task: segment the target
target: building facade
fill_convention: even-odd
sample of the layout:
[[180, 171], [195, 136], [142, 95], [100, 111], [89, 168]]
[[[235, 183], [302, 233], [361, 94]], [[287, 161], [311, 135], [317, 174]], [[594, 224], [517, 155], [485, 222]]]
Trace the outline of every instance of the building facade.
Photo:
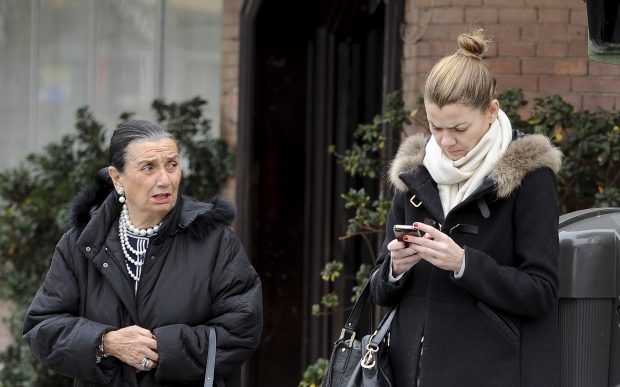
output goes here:
[[[346, 228], [347, 217], [339, 195], [349, 182], [326, 149], [332, 143], [341, 151], [351, 143], [355, 127], [381, 112], [385, 96], [393, 90], [402, 90], [407, 109], [415, 108], [427, 73], [438, 59], [455, 51], [457, 35], [482, 27], [493, 41], [486, 56], [497, 78], [499, 91], [520, 87], [527, 101], [557, 93], [578, 109], [617, 109], [620, 105], [620, 66], [599, 63], [588, 59], [587, 16], [583, 0], [250, 0], [0, 0], [0, 45], [4, 45], [0, 63], [0, 133], [0, 168], [14, 166], [26, 153], [39, 150], [45, 144], [72, 130], [75, 109], [87, 104], [110, 129], [122, 111], [133, 111], [149, 119], [149, 104], [156, 97], [179, 100], [199, 95], [210, 101], [205, 115], [237, 154], [237, 172], [221, 193], [237, 203], [238, 217], [235, 225], [264, 284], [265, 328], [262, 346], [246, 367], [246, 386], [296, 385], [307, 365], [320, 356], [326, 357], [343, 323], [343, 315], [320, 319], [311, 316], [310, 309], [326, 290], [318, 272], [325, 263], [343, 256], [346, 264], [358, 263], [364, 257], [358, 244], [338, 240]], [[389, 140], [387, 154], [394, 154], [399, 138]], [[344, 297], [351, 294], [343, 287], [334, 290]]]

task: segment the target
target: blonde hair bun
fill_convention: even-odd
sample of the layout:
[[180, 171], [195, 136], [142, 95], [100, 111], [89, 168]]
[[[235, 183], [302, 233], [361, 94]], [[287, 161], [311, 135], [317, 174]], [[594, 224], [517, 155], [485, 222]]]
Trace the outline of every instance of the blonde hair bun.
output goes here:
[[458, 52], [465, 55], [470, 56], [481, 58], [487, 49], [487, 43], [490, 41], [485, 38], [483, 29], [479, 29], [469, 34], [463, 34], [459, 35], [457, 40], [459, 48]]

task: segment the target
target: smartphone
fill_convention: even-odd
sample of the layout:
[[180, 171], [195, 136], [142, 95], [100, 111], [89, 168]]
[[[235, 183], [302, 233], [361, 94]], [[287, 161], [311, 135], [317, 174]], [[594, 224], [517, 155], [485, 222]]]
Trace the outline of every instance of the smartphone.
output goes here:
[[402, 239], [404, 235], [410, 235], [420, 237], [422, 236], [422, 233], [412, 225], [394, 225], [393, 228], [394, 234], [397, 240], [402, 242], [404, 240]]

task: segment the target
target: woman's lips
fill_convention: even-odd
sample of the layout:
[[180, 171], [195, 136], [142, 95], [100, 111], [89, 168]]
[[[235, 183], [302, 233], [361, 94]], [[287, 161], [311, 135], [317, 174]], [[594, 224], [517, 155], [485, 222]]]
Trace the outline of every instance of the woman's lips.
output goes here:
[[151, 200], [157, 204], [164, 204], [169, 202], [172, 195], [168, 193], [162, 193], [164, 194], [159, 194], [151, 196]]

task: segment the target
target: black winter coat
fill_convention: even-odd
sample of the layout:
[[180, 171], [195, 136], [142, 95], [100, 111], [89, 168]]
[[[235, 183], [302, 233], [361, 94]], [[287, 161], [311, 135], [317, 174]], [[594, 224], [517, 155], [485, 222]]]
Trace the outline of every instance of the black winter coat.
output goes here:
[[[227, 387], [238, 385], [241, 365], [258, 346], [262, 327], [261, 284], [237, 237], [227, 226], [234, 216], [231, 205], [221, 200], [203, 203], [181, 196], [172, 211], [166, 216], [156, 237], [149, 245], [137, 295], [126, 269], [118, 235], [118, 218], [122, 207], [113, 192], [90, 217], [88, 203], [76, 203], [75, 207], [84, 209], [74, 217], [78, 223], [62, 237], [56, 248], [49, 271], [27, 312], [23, 328], [24, 337], [36, 357], [45, 365], [60, 373], [73, 377], [77, 386], [203, 386], [208, 344], [207, 326], [215, 326], [217, 334], [216, 378], [224, 378]], [[96, 365], [96, 348], [105, 332], [135, 324], [151, 330], [157, 338], [159, 366], [151, 371], [136, 374], [135, 369], [114, 358], [106, 358]]]
[[[395, 192], [387, 224], [387, 235], [379, 261], [371, 277], [371, 291], [374, 301], [382, 305], [400, 305], [392, 325], [390, 356], [397, 387], [411, 386], [434, 387], [537, 386], [551, 387], [559, 385], [558, 296], [558, 209], [555, 174], [561, 167], [561, 153], [543, 136], [533, 135], [514, 140], [493, 171], [476, 191], [444, 216], [436, 184], [422, 163], [426, 139], [418, 134], [403, 141], [391, 168], [390, 176]], [[434, 222], [465, 250], [465, 267], [463, 276], [456, 279], [453, 272], [440, 269], [422, 260], [395, 283], [387, 281], [391, 262], [386, 245], [394, 238], [392, 225]]]

